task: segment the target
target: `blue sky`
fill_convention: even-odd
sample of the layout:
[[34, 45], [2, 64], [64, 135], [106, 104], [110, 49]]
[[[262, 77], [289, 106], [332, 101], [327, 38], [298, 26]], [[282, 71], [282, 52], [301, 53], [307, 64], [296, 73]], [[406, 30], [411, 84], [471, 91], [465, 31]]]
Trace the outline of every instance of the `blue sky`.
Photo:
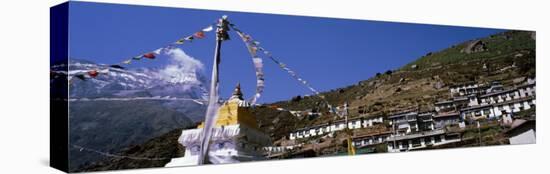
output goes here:
[[[271, 51], [273, 55], [283, 62], [305, 79], [315, 88], [321, 91], [347, 86], [369, 78], [379, 72], [398, 68], [430, 52], [441, 50], [457, 43], [504, 31], [495, 29], [413, 24], [358, 20], [351, 20], [251, 13], [228, 12], [204, 10], [121, 5], [80, 2], [72, 2], [70, 9], [70, 57], [91, 60], [98, 63], [111, 64], [120, 62], [133, 56], [159, 48], [180, 38], [191, 34], [210, 24], [223, 15], [228, 15], [230, 21], [259, 41], [263, 47]], [[220, 80], [221, 86], [220, 90], [222, 97], [228, 97], [237, 82], [241, 82], [246, 98], [252, 96], [255, 90], [255, 73], [250, 56], [245, 46], [236, 34], [232, 31], [231, 40], [223, 43]], [[264, 59], [264, 67], [266, 87], [260, 103], [284, 100], [297, 95], [312, 94], [309, 90], [293, 79], [289, 75], [268, 59]], [[208, 33], [206, 38], [180, 46], [186, 53], [204, 63], [208, 78], [211, 70], [215, 42], [213, 33]], [[133, 63], [130, 67], [161, 67], [170, 62], [162, 57], [153, 61], [144, 61]]]

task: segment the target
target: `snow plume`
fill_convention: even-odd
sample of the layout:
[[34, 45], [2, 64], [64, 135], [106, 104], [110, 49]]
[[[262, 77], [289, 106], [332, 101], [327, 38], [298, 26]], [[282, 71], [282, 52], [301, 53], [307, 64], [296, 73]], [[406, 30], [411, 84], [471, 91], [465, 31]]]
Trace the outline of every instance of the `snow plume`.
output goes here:
[[170, 57], [170, 64], [161, 69], [159, 73], [160, 77], [164, 80], [173, 83], [181, 83], [186, 84], [191, 86], [203, 84], [203, 81], [201, 81], [201, 77], [204, 73], [204, 67], [203, 63], [196, 59], [186, 54], [182, 49], [178, 48], [168, 49], [165, 53]]

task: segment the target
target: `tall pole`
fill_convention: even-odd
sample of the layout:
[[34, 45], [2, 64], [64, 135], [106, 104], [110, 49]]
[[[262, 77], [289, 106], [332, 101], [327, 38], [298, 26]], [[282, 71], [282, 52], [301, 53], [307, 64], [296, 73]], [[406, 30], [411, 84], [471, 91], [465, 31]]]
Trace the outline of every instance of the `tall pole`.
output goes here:
[[479, 121], [477, 121], [478, 136], [478, 140], [479, 146], [481, 146], [481, 142], [482, 142], [481, 138], [480, 125]]
[[213, 129], [217, 118], [219, 95], [219, 72], [220, 54], [222, 41], [229, 39], [227, 32], [229, 28], [228, 25], [227, 16], [224, 16], [218, 21], [216, 33], [216, 45], [215, 49], [210, 88], [208, 106], [207, 111], [205, 117], [205, 121], [202, 133], [201, 140], [200, 155], [199, 153], [198, 165], [202, 165], [209, 161], [208, 158], [209, 145]]

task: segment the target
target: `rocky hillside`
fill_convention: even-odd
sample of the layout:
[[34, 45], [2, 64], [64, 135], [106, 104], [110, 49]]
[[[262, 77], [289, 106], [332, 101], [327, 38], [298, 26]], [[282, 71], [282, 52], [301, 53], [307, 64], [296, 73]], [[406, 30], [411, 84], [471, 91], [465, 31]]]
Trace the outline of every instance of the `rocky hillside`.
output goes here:
[[[514, 86], [514, 79], [535, 76], [535, 41], [534, 32], [520, 31], [508, 31], [454, 45], [438, 52], [428, 53], [424, 56], [398, 69], [378, 73], [376, 76], [349, 86], [321, 93], [331, 105], [341, 105], [345, 102], [349, 102], [350, 116], [355, 117], [362, 115], [385, 115], [397, 111], [415, 108], [423, 110], [433, 110], [433, 102], [449, 99], [449, 86], [469, 82], [484, 83], [488, 84], [493, 81], [499, 81], [505, 86]], [[268, 107], [260, 107], [255, 110], [260, 113], [272, 113], [258, 117], [259, 121], [265, 129], [264, 130], [270, 133], [275, 140], [287, 135], [293, 129], [315, 124], [324, 123], [334, 120], [333, 115], [329, 115], [324, 102], [319, 96], [297, 96], [290, 100], [273, 103], [271, 107], [280, 107], [292, 110], [308, 110], [319, 111], [325, 115], [314, 119], [306, 117], [294, 117], [272, 112], [265, 110], [275, 110]], [[291, 123], [281, 127], [278, 122], [286, 122]]]

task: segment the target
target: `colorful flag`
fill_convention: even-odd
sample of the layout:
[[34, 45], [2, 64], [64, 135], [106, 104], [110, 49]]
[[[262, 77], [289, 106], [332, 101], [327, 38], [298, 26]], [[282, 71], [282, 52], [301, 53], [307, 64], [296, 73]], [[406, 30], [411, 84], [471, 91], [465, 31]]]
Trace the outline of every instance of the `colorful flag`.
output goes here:
[[149, 59], [155, 59], [156, 57], [154, 53], [147, 53], [142, 56]]
[[90, 70], [89, 72], [88, 70], [88, 75], [93, 78], [95, 78], [98, 74], [97, 70]]
[[131, 64], [132, 59], [128, 59], [128, 60], [121, 62], [124, 64]]
[[176, 41], [175, 44], [179, 44], [180, 45], [184, 43], [185, 39], [180, 39]]
[[209, 32], [213, 30], [213, 26], [211, 25], [201, 30], [204, 32]]
[[197, 32], [192, 36], [196, 37], [200, 39], [205, 37], [205, 33], [202, 31], [198, 31], [200, 32]]

